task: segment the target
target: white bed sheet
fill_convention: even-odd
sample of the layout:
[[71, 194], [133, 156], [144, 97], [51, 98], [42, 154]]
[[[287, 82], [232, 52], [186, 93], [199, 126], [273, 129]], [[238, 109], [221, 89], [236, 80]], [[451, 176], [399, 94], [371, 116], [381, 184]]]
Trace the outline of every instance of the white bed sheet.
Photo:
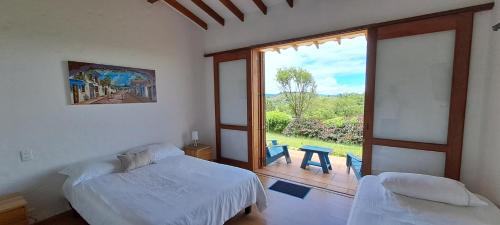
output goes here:
[[64, 193], [67, 199], [86, 221], [92, 225], [199, 225], [203, 224], [212, 225], [221, 225], [246, 207], [256, 203], [257, 207], [261, 210], [265, 209], [267, 205], [267, 199], [264, 188], [256, 175], [249, 171], [230, 166], [213, 163], [188, 156], [173, 156], [165, 159], [156, 164], [137, 169], [127, 173], [116, 173], [102, 176], [73, 186], [66, 182], [63, 188]]
[[348, 225], [448, 225], [500, 225], [500, 211], [495, 205], [485, 198], [481, 196], [479, 197], [489, 203], [489, 206], [481, 207], [462, 207], [441, 203], [411, 198], [391, 193], [382, 186], [377, 176], [365, 176], [360, 182], [358, 189], [350, 214]]

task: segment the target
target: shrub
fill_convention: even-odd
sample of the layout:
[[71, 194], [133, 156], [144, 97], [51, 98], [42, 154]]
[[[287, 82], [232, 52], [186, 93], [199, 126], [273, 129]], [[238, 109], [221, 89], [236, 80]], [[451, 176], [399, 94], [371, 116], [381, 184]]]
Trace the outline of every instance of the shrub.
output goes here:
[[316, 138], [325, 141], [329, 141], [344, 144], [361, 144], [363, 140], [363, 127], [361, 121], [358, 119], [343, 119], [341, 126], [336, 126], [335, 122], [340, 125], [340, 122], [334, 120], [327, 122], [323, 122], [319, 120], [315, 119], [298, 119], [291, 121], [282, 133], [288, 136], [302, 136], [312, 138]]
[[338, 125], [329, 125], [330, 128], [335, 128], [335, 133], [333, 137], [337, 143], [350, 144], [361, 144], [363, 140], [363, 128], [362, 117], [354, 117], [352, 118], [346, 118], [342, 120], [342, 124], [338, 123]]
[[342, 127], [337, 129], [337, 134], [336, 138], [337, 138], [336, 142], [346, 144], [361, 144], [363, 141], [363, 128], [361, 123], [347, 123]]
[[343, 127], [345, 125], [346, 119], [342, 117], [334, 117], [336, 118], [332, 118], [324, 121], [324, 124], [329, 127], [335, 126], [336, 127]]
[[289, 123], [288, 125], [282, 133], [288, 136], [303, 136], [311, 138], [318, 138], [324, 133], [324, 129], [326, 129], [326, 127], [322, 124], [320, 120], [314, 119], [296, 119]]
[[269, 111], [271, 112], [266, 112], [266, 130], [269, 131], [280, 133], [284, 132], [283, 131], [288, 125], [291, 121], [292, 120], [291, 116], [283, 112], [275, 111]]

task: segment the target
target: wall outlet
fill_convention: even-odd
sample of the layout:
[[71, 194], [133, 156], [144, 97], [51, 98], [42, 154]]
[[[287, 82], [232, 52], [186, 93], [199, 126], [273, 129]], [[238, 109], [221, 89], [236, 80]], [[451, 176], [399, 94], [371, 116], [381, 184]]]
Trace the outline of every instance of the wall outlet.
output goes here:
[[21, 160], [21, 161], [25, 162], [23, 161], [29, 161], [33, 160], [34, 156], [33, 158], [33, 151], [30, 149], [25, 149], [20, 152]]

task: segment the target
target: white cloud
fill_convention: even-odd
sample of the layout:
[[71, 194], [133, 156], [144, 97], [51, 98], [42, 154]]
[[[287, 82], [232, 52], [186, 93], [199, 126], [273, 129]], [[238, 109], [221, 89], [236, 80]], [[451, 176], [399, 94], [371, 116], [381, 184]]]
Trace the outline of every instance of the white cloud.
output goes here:
[[[300, 46], [296, 52], [293, 48], [280, 51], [282, 53], [272, 52], [266, 52], [265, 59], [266, 93], [279, 93], [279, 89], [275, 80], [276, 73], [279, 68], [288, 67], [300, 67], [307, 70], [312, 73], [318, 87], [316, 91], [320, 94], [333, 95], [343, 93], [363, 93], [365, 88], [364, 79], [366, 67], [366, 41], [365, 37], [359, 37], [352, 39], [348, 39], [342, 40], [341, 46], [336, 42], [330, 42], [322, 44], [318, 50], [315, 46]], [[344, 82], [339, 82], [340, 77]]]

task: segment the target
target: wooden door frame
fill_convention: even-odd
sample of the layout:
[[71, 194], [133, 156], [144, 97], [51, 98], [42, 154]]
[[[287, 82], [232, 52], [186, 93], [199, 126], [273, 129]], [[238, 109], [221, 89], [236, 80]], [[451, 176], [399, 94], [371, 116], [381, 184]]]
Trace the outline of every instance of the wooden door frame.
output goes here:
[[[253, 171], [259, 167], [258, 165], [259, 161], [255, 156], [259, 153], [255, 150], [260, 146], [259, 141], [261, 136], [253, 134], [259, 134], [260, 127], [258, 123], [260, 122], [259, 117], [259, 104], [260, 102], [258, 97], [260, 92], [258, 82], [260, 82], [257, 75], [260, 74], [257, 69], [260, 65], [258, 58], [259, 56], [256, 51], [246, 49], [244, 50], [221, 54], [214, 56], [213, 64], [214, 68], [214, 85], [215, 107], [215, 127], [217, 162], [232, 165]], [[246, 60], [246, 82], [247, 104], [247, 125], [245, 126], [222, 124], [220, 118], [220, 95], [219, 64], [224, 62], [234, 61], [244, 59]], [[221, 150], [221, 129], [247, 131], [248, 149], [248, 162], [244, 162], [232, 159], [222, 157]]]
[[255, 151], [256, 155], [253, 159], [257, 162], [254, 164], [255, 168], [260, 169], [264, 167], [266, 162], [266, 143], [265, 112], [265, 53], [260, 51], [259, 49], [253, 49], [252, 52], [254, 69], [252, 72], [252, 76], [256, 78], [254, 83], [255, 87], [256, 93], [254, 93], [254, 98], [257, 110], [253, 111], [258, 114], [254, 117], [259, 119], [254, 124], [259, 135], [255, 140], [256, 142], [257, 151]]
[[[253, 106], [251, 101], [252, 97], [251, 80], [252, 80], [251, 71], [252, 64], [251, 55], [251, 51], [246, 50], [239, 51], [221, 54], [214, 56], [213, 62], [214, 70], [214, 86], [215, 110], [216, 145], [217, 162], [232, 165], [250, 170], [253, 170], [253, 166], [254, 162], [253, 157], [254, 155], [252, 150], [253, 148], [252, 139], [253, 135], [252, 124], [252, 118]], [[247, 126], [242, 126], [222, 124], [220, 118], [220, 101], [219, 68], [219, 63], [238, 60], [242, 59], [246, 59], [246, 72], [247, 112]], [[247, 131], [248, 149], [248, 162], [244, 162], [232, 159], [222, 157], [221, 152], [221, 129]]]
[[261, 139], [261, 153], [260, 157], [259, 168], [263, 168], [267, 163], [266, 160], [267, 153], [266, 148], [266, 129], [267, 129], [265, 125], [266, 121], [265, 109], [266, 105], [265, 86], [265, 53], [261, 52], [261, 68], [260, 72], [261, 84], [261, 109], [260, 107], [261, 113], [260, 111], [261, 117], [262, 130]]
[[[474, 15], [473, 11], [456, 14], [431, 18], [408, 22], [404, 22], [375, 28], [370, 28], [368, 32], [367, 66], [366, 81], [363, 155], [363, 161], [362, 170], [364, 175], [371, 175], [372, 163], [372, 149], [373, 145], [442, 152], [446, 155], [444, 176], [450, 178], [460, 180], [460, 175], [463, 137], [465, 117], [469, 71], [470, 55], [472, 40], [472, 30]], [[411, 36], [415, 35], [445, 31], [455, 30], [455, 39], [453, 71], [451, 86], [447, 144], [439, 144], [399, 140], [375, 138], [373, 134], [375, 99], [377, 42], [380, 40]]]

